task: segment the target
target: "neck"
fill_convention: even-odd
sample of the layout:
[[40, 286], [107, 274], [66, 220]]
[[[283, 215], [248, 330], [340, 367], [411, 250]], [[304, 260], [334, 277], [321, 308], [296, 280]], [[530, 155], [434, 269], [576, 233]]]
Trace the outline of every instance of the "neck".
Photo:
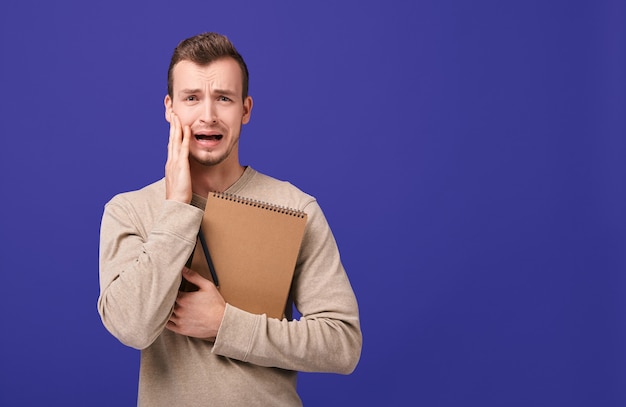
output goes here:
[[236, 165], [222, 165], [227, 163], [224, 162], [219, 164], [208, 166], [196, 163], [194, 164], [190, 163], [192, 187], [194, 193], [203, 197], [207, 197], [210, 192], [223, 192], [231, 186], [243, 175], [245, 168], [237, 162]]

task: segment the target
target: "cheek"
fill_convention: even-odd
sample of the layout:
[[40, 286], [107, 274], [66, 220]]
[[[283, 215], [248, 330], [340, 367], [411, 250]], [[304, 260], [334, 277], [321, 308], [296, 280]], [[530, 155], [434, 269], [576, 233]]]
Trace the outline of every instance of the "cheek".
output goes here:
[[237, 127], [242, 124], [246, 124], [248, 120], [244, 113], [242, 109], [231, 109], [227, 111], [224, 111], [220, 118], [231, 126]]

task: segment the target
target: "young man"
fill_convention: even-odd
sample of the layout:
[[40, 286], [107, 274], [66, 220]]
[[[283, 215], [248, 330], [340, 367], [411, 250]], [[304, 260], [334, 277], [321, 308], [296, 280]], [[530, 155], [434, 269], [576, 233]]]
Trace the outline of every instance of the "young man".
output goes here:
[[[345, 272], [332, 233], [316, 200], [290, 184], [262, 174], [240, 164], [238, 153], [241, 127], [249, 121], [253, 103], [248, 93], [248, 71], [243, 59], [226, 37], [213, 33], [206, 33], [182, 41], [174, 51], [168, 73], [168, 93], [165, 97], [165, 117], [170, 125], [168, 152], [164, 178], [139, 190], [117, 195], [105, 207], [101, 228], [99, 313], [106, 328], [124, 344], [141, 350], [138, 406], [298, 406], [302, 403], [296, 391], [296, 371], [351, 373], [359, 360], [362, 342], [356, 299]], [[226, 303], [213, 283], [184, 266], [194, 249], [209, 191], [226, 192], [307, 212], [308, 219], [289, 296], [302, 316], [299, 320], [278, 319], [252, 314]], [[178, 292], [182, 278], [200, 288], [194, 292]]]

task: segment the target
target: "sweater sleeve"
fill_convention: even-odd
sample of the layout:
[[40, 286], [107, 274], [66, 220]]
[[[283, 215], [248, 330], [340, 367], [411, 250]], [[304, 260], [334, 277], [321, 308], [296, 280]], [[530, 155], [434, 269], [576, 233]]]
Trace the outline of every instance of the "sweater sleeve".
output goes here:
[[178, 291], [181, 280], [181, 270], [193, 251], [202, 217], [203, 211], [193, 206], [165, 200], [154, 216], [154, 222], [147, 227], [145, 221], [147, 213], [142, 213], [128, 200], [121, 196], [117, 196], [106, 205], [101, 224], [100, 239], [100, 295], [98, 301], [98, 310], [105, 327], [124, 344], [141, 350], [151, 345], [163, 330], [170, 316]]
[[299, 320], [280, 320], [261, 315], [255, 315], [228, 305], [212, 351], [219, 355], [263, 366], [310, 372], [328, 372], [348, 374], [354, 370], [360, 357], [362, 342], [357, 301], [342, 264], [335, 240], [324, 216], [316, 201], [307, 205], [308, 221], [294, 277], [291, 294], [295, 305], [302, 316]]

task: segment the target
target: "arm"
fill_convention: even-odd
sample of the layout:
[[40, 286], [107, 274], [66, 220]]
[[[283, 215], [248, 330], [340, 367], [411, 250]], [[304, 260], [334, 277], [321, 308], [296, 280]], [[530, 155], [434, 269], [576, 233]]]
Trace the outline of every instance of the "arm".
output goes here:
[[137, 220], [146, 215], [137, 212], [132, 204], [119, 195], [106, 206], [102, 221], [100, 247], [100, 281], [101, 291], [98, 303], [98, 309], [105, 327], [124, 344], [140, 349], [146, 348], [155, 340], [162, 331], [170, 315], [177, 294], [181, 279], [181, 271], [194, 248], [197, 233], [202, 217], [203, 210], [177, 202], [164, 200], [161, 208], [149, 230]]
[[183, 129], [176, 115], [169, 111], [170, 133], [168, 147], [168, 157], [165, 168], [165, 198], [159, 213], [155, 216], [148, 202], [132, 202], [118, 195], [106, 206], [101, 225], [100, 264], [100, 281], [101, 291], [98, 307], [103, 322], [107, 329], [122, 342], [130, 346], [141, 349], [150, 345], [162, 331], [171, 313], [181, 279], [181, 270], [193, 250], [203, 211], [190, 205], [192, 194], [190, 171], [188, 158], [190, 131], [188, 125]]
[[340, 260], [339, 253], [335, 241], [319, 206], [314, 201], [307, 209], [309, 218], [292, 287], [292, 294], [296, 307], [302, 315], [302, 319], [290, 321], [268, 318], [264, 315], [254, 315], [228, 305], [212, 351], [217, 354], [263, 366], [268, 366], [300, 371], [331, 372], [347, 374], [354, 370], [360, 357], [362, 340], [356, 299]]

